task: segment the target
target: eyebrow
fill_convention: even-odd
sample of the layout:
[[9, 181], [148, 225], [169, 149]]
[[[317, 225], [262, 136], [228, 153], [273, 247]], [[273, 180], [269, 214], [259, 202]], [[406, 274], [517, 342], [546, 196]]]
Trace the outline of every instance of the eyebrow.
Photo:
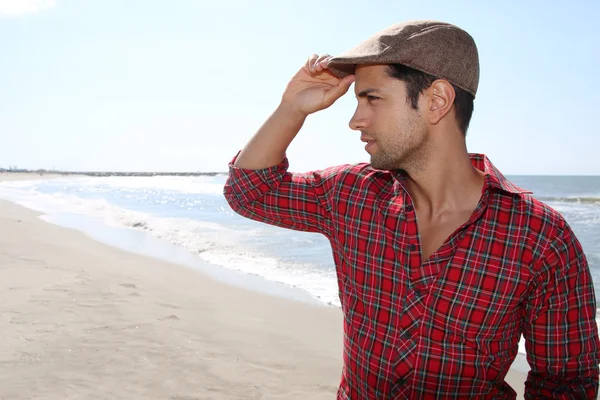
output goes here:
[[372, 88], [368, 88], [358, 93], [357, 96], [359, 98], [363, 98], [373, 93], [381, 93], [381, 91], [380, 89]]

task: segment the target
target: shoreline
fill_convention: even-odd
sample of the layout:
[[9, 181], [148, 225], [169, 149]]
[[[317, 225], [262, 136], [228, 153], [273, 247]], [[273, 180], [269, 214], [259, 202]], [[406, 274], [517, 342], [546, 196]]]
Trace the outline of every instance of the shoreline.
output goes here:
[[[0, 397], [25, 398], [40, 392], [54, 393], [59, 398], [82, 395], [88, 397], [164, 398], [168, 396], [205, 395], [214, 398], [249, 398], [244, 396], [266, 396], [270, 398], [334, 398], [341, 371], [342, 316], [339, 308], [308, 303], [241, 288], [176, 262], [171, 262], [117, 248], [97, 240], [76, 229], [63, 227], [39, 217], [43, 214], [3, 200], [0, 204], [0, 240], [7, 251], [0, 253], [2, 291], [5, 297], [0, 306], [7, 318], [0, 323], [7, 339], [0, 347], [0, 365], [11, 366], [6, 382], [0, 390]], [[506, 379], [522, 398], [525, 374], [512, 367]], [[135, 382], [122, 383], [122, 376], [131, 376]], [[34, 384], [24, 376], [39, 376]], [[30, 179], [49, 179], [44, 176]]]
[[80, 232], [94, 240], [130, 253], [151, 257], [155, 259], [184, 266], [192, 269], [209, 278], [231, 286], [259, 293], [318, 306], [340, 308], [321, 302], [304, 289], [290, 286], [284, 283], [269, 280], [259, 275], [246, 273], [218, 265], [211, 264], [186, 249], [154, 236], [151, 233], [125, 227], [109, 226], [100, 221], [80, 215], [56, 214], [43, 214], [39, 217], [43, 221]]

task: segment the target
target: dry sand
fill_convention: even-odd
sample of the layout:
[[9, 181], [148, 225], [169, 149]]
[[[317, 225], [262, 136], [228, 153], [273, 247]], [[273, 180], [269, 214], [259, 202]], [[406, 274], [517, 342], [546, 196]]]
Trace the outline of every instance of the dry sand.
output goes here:
[[[342, 319], [340, 310], [268, 296], [218, 282], [190, 268], [130, 253], [96, 242], [82, 233], [39, 220], [37, 213], [6, 201], [0, 201], [0, 334], [0, 399], [334, 399], [341, 370]], [[522, 396], [524, 375], [512, 370], [507, 379]]]

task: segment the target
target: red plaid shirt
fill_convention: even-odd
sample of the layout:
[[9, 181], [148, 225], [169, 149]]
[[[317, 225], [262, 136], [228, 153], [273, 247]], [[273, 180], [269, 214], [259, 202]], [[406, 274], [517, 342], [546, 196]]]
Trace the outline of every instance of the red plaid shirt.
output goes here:
[[366, 164], [339, 166], [304, 174], [289, 173], [287, 158], [278, 166], [256, 171], [235, 168], [232, 162], [224, 193], [232, 209], [244, 217], [281, 227], [324, 234], [331, 243], [338, 278], [339, 292], [344, 318], [344, 364], [337, 399], [414, 399], [444, 398], [515, 399], [516, 393], [503, 379], [517, 353], [520, 334], [524, 335], [531, 370], [525, 386], [526, 398], [582, 399], [595, 398], [598, 388], [599, 344], [594, 289], [586, 259], [579, 242], [562, 216], [507, 180], [484, 155], [472, 154], [472, 164], [486, 174], [480, 202], [469, 220], [454, 232], [429, 259], [422, 261], [415, 210], [402, 173], [376, 170]]

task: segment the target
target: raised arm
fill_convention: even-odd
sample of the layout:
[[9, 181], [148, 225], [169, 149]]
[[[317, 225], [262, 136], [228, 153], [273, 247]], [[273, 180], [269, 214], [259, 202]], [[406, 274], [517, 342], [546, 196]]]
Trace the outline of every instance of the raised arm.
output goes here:
[[239, 214], [255, 220], [287, 228], [329, 234], [330, 222], [329, 214], [336, 178], [341, 168], [334, 168], [302, 174], [292, 174], [287, 171], [288, 161], [285, 154], [288, 147], [300, 130], [309, 115], [329, 107], [339, 98], [347, 92], [354, 79], [352, 75], [340, 80], [327, 70], [328, 56], [313, 55], [289, 82], [278, 107], [230, 164], [229, 174], [224, 190], [224, 195], [232, 209]]
[[314, 54], [289, 82], [283, 95], [280, 104], [276, 110], [246, 145], [236, 159], [234, 166], [239, 168], [253, 170], [260, 170], [280, 164], [285, 157], [285, 153], [290, 144], [300, 130], [307, 116], [311, 114], [327, 108], [347, 92], [354, 79], [352, 75], [345, 77], [342, 81], [327, 70], [327, 64], [330, 58], [328, 55], [318, 56]]

